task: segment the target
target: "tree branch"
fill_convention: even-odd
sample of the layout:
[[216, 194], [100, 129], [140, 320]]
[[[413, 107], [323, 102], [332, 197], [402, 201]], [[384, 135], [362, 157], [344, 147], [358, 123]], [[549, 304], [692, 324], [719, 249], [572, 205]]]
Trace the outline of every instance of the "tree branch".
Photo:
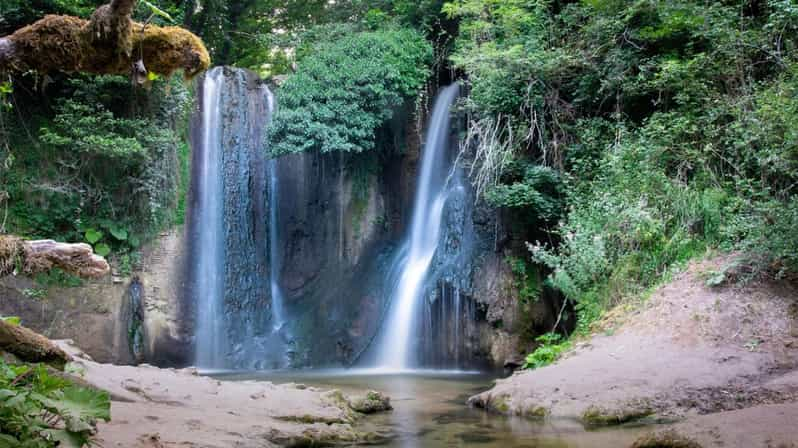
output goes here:
[[14, 236], [0, 235], [0, 277], [13, 274], [19, 269], [23, 274], [30, 275], [48, 271], [54, 268], [58, 268], [83, 278], [98, 278], [108, 274], [111, 269], [104, 258], [94, 254], [91, 245], [79, 243], [77, 244], [61, 243], [49, 240], [26, 241]]
[[71, 358], [60, 348], [48, 339], [26, 328], [17, 325], [13, 325], [0, 319], [0, 353], [4, 352], [12, 354], [20, 360], [25, 362], [36, 363], [45, 363], [62, 370]]
[[23, 72], [33, 70], [43, 73], [55, 71], [103, 74], [130, 74], [134, 66], [143, 63], [147, 70], [160, 75], [169, 76], [178, 69], [183, 69], [185, 77], [190, 78], [207, 69], [210, 64], [209, 54], [199, 37], [182, 28], [149, 26], [141, 33], [132, 31], [139, 25], [130, 20], [136, 0], [114, 0], [96, 9], [89, 20], [68, 16], [50, 15], [5, 37], [0, 38], [0, 71]]

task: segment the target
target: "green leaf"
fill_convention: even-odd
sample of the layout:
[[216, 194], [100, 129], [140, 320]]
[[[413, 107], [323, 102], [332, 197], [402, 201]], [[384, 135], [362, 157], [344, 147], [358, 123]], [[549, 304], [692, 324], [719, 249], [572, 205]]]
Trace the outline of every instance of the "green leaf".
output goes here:
[[128, 233], [126, 229], [115, 227], [113, 227], [109, 230], [113, 237], [120, 241], [126, 241], [128, 238]]
[[90, 228], [92, 229], [88, 229], [85, 233], [85, 240], [91, 244], [94, 244], [101, 240], [103, 236], [104, 236], [102, 232], [96, 230], [96, 229]]
[[13, 316], [11, 317], [0, 317], [3, 321], [10, 324], [14, 326], [16, 326], [20, 325], [21, 321], [19, 317]]
[[110, 422], [110, 398], [107, 392], [73, 386], [64, 388], [57, 398], [45, 398], [42, 403], [47, 409], [59, 415], [63, 418], [67, 430], [71, 432], [81, 432], [93, 430], [98, 419]]
[[98, 255], [102, 257], [106, 257], [107, 256], [111, 253], [111, 248], [106, 244], [102, 243], [97, 245], [94, 248], [94, 252]]
[[7, 389], [0, 389], [0, 401], [4, 401], [15, 396], [16, 396], [17, 393], [15, 391]]
[[48, 435], [51, 440], [58, 442], [58, 447], [71, 448], [81, 448], [89, 443], [89, 430], [79, 431], [78, 432], [64, 429], [48, 429], [43, 432]]
[[148, 81], [155, 81], [159, 79], [160, 77], [159, 75], [153, 72], [148, 72], [147, 77]]
[[130, 246], [133, 248], [137, 248], [140, 246], [141, 242], [139, 238], [135, 236], [130, 236], [129, 241], [128, 241]]
[[174, 22], [174, 19], [167, 13], [150, 2], [146, 0], [142, 0], [142, 3], [148, 7], [151, 11], [152, 14], [160, 16], [166, 19], [171, 22]]
[[0, 448], [16, 448], [21, 445], [19, 440], [9, 435], [4, 434], [0, 434]]

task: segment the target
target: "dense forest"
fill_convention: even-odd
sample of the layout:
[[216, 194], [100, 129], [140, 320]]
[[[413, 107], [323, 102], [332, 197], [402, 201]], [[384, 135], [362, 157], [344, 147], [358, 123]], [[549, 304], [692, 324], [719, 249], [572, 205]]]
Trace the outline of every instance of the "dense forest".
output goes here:
[[[789, 276], [796, 270], [798, 207], [795, 202], [797, 137], [795, 42], [798, 7], [788, 0], [762, 2], [554, 1], [360, 2], [224, 1], [139, 3], [134, 17], [162, 24], [181, 23], [204, 38], [215, 63], [241, 66], [280, 80], [280, 110], [271, 135], [275, 154], [303, 151], [342, 151], [356, 153], [375, 150], [375, 135], [404, 101], [421, 101], [427, 85], [442, 77], [460, 79], [470, 93], [460, 106], [469, 116], [462, 149], [475, 155], [470, 174], [482, 201], [502, 211], [513, 227], [512, 260], [524, 296], [538, 296], [543, 276], [577, 306], [583, 330], [612, 302], [657, 284], [670, 269], [711, 249], [744, 251], [747, 255], [741, 266], [729, 267], [736, 277]], [[136, 260], [136, 249], [161, 229], [182, 222], [188, 158], [186, 122], [192, 92], [181, 80], [152, 74], [145, 88], [134, 87], [123, 77], [8, 72], [2, 86], [3, 231], [31, 237], [88, 242], [126, 268]], [[49, 13], [88, 16], [99, 1], [11, 2], [2, 4], [0, 30], [6, 34]]]
[[[132, 17], [143, 24], [184, 27], [203, 39], [213, 64], [251, 69], [273, 85], [280, 105], [267, 136], [272, 158], [299, 152], [341, 152], [369, 163], [380, 158], [379, 137], [400, 109], [409, 105], [421, 120], [436, 87], [454, 80], [465, 88], [456, 110], [465, 117], [459, 146], [479, 207], [499, 216], [511, 237], [496, 244], [513, 272], [518, 302], [535, 302], [548, 289], [564, 298], [559, 318], [571, 324], [527, 335], [527, 368], [550, 364], [573, 336], [587, 336], [612, 307], [647, 295], [694, 260], [724, 252], [738, 255], [705, 278], [709, 285], [750, 282], [762, 278], [794, 280], [798, 272], [798, 5], [792, 0], [417, 0], [241, 0], [138, 1]], [[190, 172], [189, 118], [196, 98], [192, 81], [149, 71], [142, 83], [126, 75], [3, 69], [0, 80], [0, 234], [89, 244], [121, 274], [130, 273], [140, 261], [140, 250], [161, 232], [184, 223]], [[0, 6], [0, 36], [5, 36], [50, 14], [87, 18], [104, 2], [87, 0], [4, 0]], [[37, 275], [40, 287], [81, 284], [76, 276], [57, 270]], [[8, 385], [0, 369], [0, 393]]]

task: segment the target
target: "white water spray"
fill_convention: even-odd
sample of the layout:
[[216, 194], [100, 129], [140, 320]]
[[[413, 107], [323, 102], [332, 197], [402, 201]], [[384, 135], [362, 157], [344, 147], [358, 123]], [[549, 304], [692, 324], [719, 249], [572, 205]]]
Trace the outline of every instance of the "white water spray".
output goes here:
[[203, 87], [201, 158], [201, 168], [198, 188], [197, 221], [201, 223], [197, 236], [199, 249], [195, 263], [198, 316], [196, 335], [196, 361], [198, 366], [204, 368], [219, 368], [224, 366], [225, 334], [223, 315], [224, 236], [223, 229], [223, 197], [221, 124], [221, 94], [225, 79], [223, 69], [218, 67], [211, 70], [206, 74]]
[[285, 322], [283, 299], [282, 292], [279, 283], [279, 277], [282, 266], [279, 242], [279, 225], [278, 221], [279, 197], [279, 180], [277, 167], [278, 163], [276, 159], [269, 160], [269, 177], [270, 181], [269, 192], [269, 237], [270, 259], [270, 286], [272, 305], [272, 312], [273, 332], [279, 331]]
[[436, 100], [424, 147], [410, 231], [406, 244], [406, 256], [401, 260], [402, 266], [397, 287], [393, 294], [390, 311], [387, 319], [378, 357], [378, 364], [381, 368], [391, 370], [404, 370], [416, 367], [417, 359], [412, 352], [413, 330], [416, 326], [419, 304], [423, 297], [424, 283], [438, 245], [442, 217], [447, 195], [446, 187], [449, 170], [447, 154], [449, 148], [451, 128], [451, 108], [459, 94], [459, 85], [455, 84], [443, 89]]

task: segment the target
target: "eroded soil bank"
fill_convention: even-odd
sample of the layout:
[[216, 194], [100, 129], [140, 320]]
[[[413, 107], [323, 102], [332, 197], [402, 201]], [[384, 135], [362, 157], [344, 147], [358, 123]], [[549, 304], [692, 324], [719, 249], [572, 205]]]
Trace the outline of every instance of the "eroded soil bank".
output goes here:
[[706, 276], [723, 270], [731, 260], [725, 257], [695, 264], [653, 294], [647, 303], [615, 323], [603, 334], [581, 343], [557, 364], [533, 371], [519, 373], [496, 383], [495, 387], [468, 400], [470, 404], [494, 412], [538, 419], [574, 418], [589, 427], [616, 425], [637, 421], [674, 424], [655, 426], [651, 433], [640, 438], [636, 446], [668, 446], [787, 447], [798, 446], [798, 341], [798, 291], [793, 284], [758, 282], [745, 287], [731, 286], [712, 288], [706, 285]]

